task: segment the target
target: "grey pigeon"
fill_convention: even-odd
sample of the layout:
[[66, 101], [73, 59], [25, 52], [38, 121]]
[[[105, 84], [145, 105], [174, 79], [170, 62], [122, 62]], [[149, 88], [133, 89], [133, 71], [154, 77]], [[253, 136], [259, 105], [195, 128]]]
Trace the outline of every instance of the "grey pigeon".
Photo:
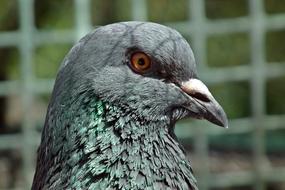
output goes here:
[[213, 97], [207, 88], [197, 77], [196, 65], [193, 53], [188, 43], [178, 32], [170, 28], [159, 24], [144, 22], [123, 22], [100, 27], [84, 37], [73, 47], [65, 58], [59, 70], [47, 113], [41, 141], [38, 151], [37, 165], [32, 188], [33, 190], [44, 189], [108, 189], [137, 190], [141, 189], [158, 190], [194, 190], [198, 189], [191, 167], [184, 150], [174, 133], [174, 127], [177, 120], [188, 117], [204, 119], [221, 126], [227, 127], [227, 120], [226, 115], [221, 107]]

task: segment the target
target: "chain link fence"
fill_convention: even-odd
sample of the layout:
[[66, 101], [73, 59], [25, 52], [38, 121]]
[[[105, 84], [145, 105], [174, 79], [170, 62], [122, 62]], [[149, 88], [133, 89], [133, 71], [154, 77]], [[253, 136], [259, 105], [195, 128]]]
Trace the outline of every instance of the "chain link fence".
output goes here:
[[[177, 124], [176, 132], [185, 144], [192, 143], [190, 158], [193, 162], [194, 169], [201, 189], [226, 189], [247, 187], [247, 189], [264, 190], [269, 188], [268, 184], [285, 182], [285, 165], [273, 167], [268, 157], [266, 147], [267, 131], [285, 129], [285, 117], [284, 112], [280, 114], [269, 114], [267, 109], [268, 95], [267, 91], [271, 86], [270, 80], [285, 77], [285, 68], [284, 59], [280, 61], [268, 60], [267, 55], [268, 33], [285, 30], [285, 14], [270, 14], [266, 11], [267, 1], [257, 0], [251, 0], [231, 1], [232, 6], [244, 3], [246, 12], [236, 17], [229, 11], [229, 18], [217, 18], [209, 19], [212, 11], [219, 11], [219, 3], [227, 3], [226, 1], [216, 0], [216, 4], [208, 0], [201, 0], [177, 1], [171, 9], [176, 20], [167, 19], [160, 4], [152, 1], [142, 0], [125, 0], [115, 2], [129, 8], [129, 20], [152, 21], [160, 21], [165, 18], [163, 24], [173, 27], [182, 33], [190, 42], [197, 60], [200, 78], [215, 90], [219, 84], [225, 83], [229, 86], [239, 83], [245, 83], [246, 95], [245, 100], [248, 107], [249, 113], [231, 119], [229, 123], [230, 129], [226, 130], [215, 127], [205, 121], [182, 121]], [[35, 2], [31, 0], [15, 0], [19, 26], [18, 30], [6, 31], [0, 31], [0, 49], [15, 48], [15, 61], [18, 72], [18, 78], [14, 80], [0, 80], [0, 97], [17, 96], [19, 101], [15, 103], [15, 107], [20, 107], [20, 127], [13, 133], [0, 133], [0, 148], [2, 157], [12, 154], [17, 158], [13, 163], [20, 162], [16, 166], [12, 164], [10, 168], [15, 167], [20, 168], [18, 183], [8, 176], [3, 176], [3, 180], [11, 181], [4, 188], [9, 187], [13, 189], [30, 189], [34, 170], [37, 146], [39, 145], [40, 137], [38, 122], [34, 117], [35, 112], [32, 108], [38, 96], [44, 95], [49, 96], [54, 83], [54, 79], [37, 77], [35, 70], [38, 59], [33, 58], [39, 54], [42, 46], [51, 46], [56, 49], [62, 47], [66, 53], [71, 45], [95, 27], [92, 15], [97, 11], [92, 9], [94, 2], [90, 0], [68, 0], [67, 5], [73, 7], [70, 18], [70, 29], [38, 29], [35, 14]], [[213, 172], [210, 167], [211, 161], [210, 154], [212, 137], [221, 138], [225, 136], [234, 136], [240, 134], [248, 135], [250, 139], [249, 148], [251, 169], [235, 171]], [[224, 48], [225, 53], [240, 54], [246, 57], [241, 64], [230, 66], [220, 65], [214, 66], [208, 63], [216, 59], [215, 55], [222, 57], [224, 52], [215, 52], [215, 42], [220, 43], [222, 45], [227, 42]], [[244, 39], [248, 46], [231, 47], [231, 35], [238, 36], [237, 44]], [[161, 20], [152, 15], [155, 6], [161, 7]], [[232, 104], [242, 90], [231, 93]], [[55, 10], [53, 14], [64, 14], [64, 10]], [[19, 150], [16, 156], [9, 150]], [[214, 51], [212, 57], [207, 55], [209, 51]], [[283, 184], [274, 189], [281, 189], [285, 188]], [[219, 60], [234, 61], [225, 57]], [[46, 68], [51, 68], [48, 58]], [[44, 119], [42, 115], [40, 123], [42, 125]], [[176, 15], [180, 10], [184, 13]], [[285, 49], [285, 41], [281, 47]], [[119, 20], [125, 19], [124, 15]], [[222, 38], [229, 35], [228, 39]], [[172, 2], [167, 0], [165, 4]], [[231, 110], [229, 106], [226, 112]], [[223, 103], [223, 98], [219, 102]], [[10, 171], [9, 175], [14, 175]]]

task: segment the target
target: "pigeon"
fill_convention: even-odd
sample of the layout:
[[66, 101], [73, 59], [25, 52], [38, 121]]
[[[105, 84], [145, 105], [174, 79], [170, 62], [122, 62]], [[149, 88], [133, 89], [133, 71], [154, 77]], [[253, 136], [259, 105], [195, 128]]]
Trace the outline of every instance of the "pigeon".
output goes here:
[[59, 69], [47, 112], [40, 145], [38, 151], [37, 163], [32, 188], [33, 190], [44, 189], [63, 189], [154, 190], [198, 190], [197, 183], [183, 147], [174, 133], [175, 124], [179, 119], [190, 118], [205, 119], [219, 126], [227, 127], [228, 123], [226, 115], [222, 108], [214, 98], [204, 83], [198, 79], [195, 58], [189, 45], [179, 32], [166, 26], [155, 23], [147, 22], [130, 21], [111, 24], [99, 27], [88, 34], [72, 47], [64, 59]]

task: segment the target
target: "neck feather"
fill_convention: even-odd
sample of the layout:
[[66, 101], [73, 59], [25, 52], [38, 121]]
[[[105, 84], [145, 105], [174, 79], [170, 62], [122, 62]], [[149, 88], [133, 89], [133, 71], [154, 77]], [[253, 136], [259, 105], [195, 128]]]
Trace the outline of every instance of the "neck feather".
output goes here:
[[192, 174], [190, 164], [186, 157], [184, 152], [174, 136], [169, 131], [169, 122], [166, 120], [154, 121], [145, 121], [132, 112], [119, 107], [113, 106], [100, 100], [95, 98], [81, 97], [70, 108], [68, 112], [62, 112], [62, 117], [55, 123], [59, 126], [50, 131], [54, 134], [60, 134], [53, 137], [49, 136], [48, 141], [43, 140], [40, 149], [41, 154], [43, 154], [43, 149], [50, 153], [45, 156], [45, 163], [51, 163], [45, 170], [45, 187], [49, 188], [53, 187], [60, 188], [82, 188], [87, 187], [91, 189], [145, 189], [148, 187], [155, 189], [197, 189], [196, 185], [196, 181]]

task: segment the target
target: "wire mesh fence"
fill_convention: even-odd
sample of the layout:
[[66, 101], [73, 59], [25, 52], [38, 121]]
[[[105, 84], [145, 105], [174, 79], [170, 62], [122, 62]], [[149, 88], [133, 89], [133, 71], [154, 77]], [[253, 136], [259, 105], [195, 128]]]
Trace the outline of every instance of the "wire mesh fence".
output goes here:
[[[194, 50], [201, 79], [212, 86], [225, 82], [229, 83], [244, 82], [248, 84], [249, 94], [248, 94], [250, 114], [246, 116], [230, 120], [230, 130], [219, 129], [206, 122], [192, 121], [190, 125], [188, 121], [179, 122], [176, 130], [179, 137], [183, 139], [193, 138], [194, 152], [191, 156], [195, 161], [195, 169], [200, 189], [222, 189], [228, 187], [236, 187], [249, 186], [257, 190], [267, 189], [267, 183], [285, 182], [285, 167], [272, 167], [269, 163], [266, 153], [266, 131], [285, 128], [285, 114], [268, 114], [266, 106], [266, 92], [269, 80], [285, 76], [285, 65], [266, 60], [266, 42], [267, 32], [285, 30], [285, 14], [267, 14], [265, 10], [265, 2], [260, 0], [253, 0], [241, 1], [247, 5], [248, 12], [243, 15], [231, 18], [209, 19], [207, 9], [211, 2], [203, 0], [191, 0], [183, 2], [187, 5], [183, 7], [185, 14], [180, 21], [166, 22], [163, 23], [176, 29], [189, 39]], [[94, 28], [91, 17], [92, 13], [91, 0], [76, 0], [68, 2], [74, 6], [71, 29], [58, 29], [54, 30], [38, 29], [35, 22], [34, 0], [17, 0], [19, 23], [19, 30], [0, 31], [0, 48], [14, 47], [18, 50], [20, 79], [0, 81], [0, 96], [7, 96], [16, 95], [20, 97], [19, 105], [22, 110], [20, 131], [10, 134], [0, 134], [0, 150], [7, 150], [15, 149], [20, 150], [22, 183], [18, 184], [19, 189], [29, 189], [31, 184], [34, 170], [36, 149], [40, 140], [40, 134], [36, 125], [31, 108], [37, 95], [50, 94], [55, 79], [38, 78], [35, 73], [33, 64], [37, 64], [34, 56], [38, 51], [38, 47], [45, 45], [67, 44], [68, 47]], [[238, 171], [228, 171], [220, 173], [211, 172], [209, 164], [209, 137], [223, 134], [249, 134], [252, 140], [251, 148], [253, 169]], [[206, 55], [210, 45], [209, 39], [228, 34], [244, 34], [248, 40], [249, 46], [245, 51], [249, 58], [245, 60], [246, 64], [228, 67], [210, 67], [207, 63], [212, 60]], [[130, 9], [130, 19], [148, 21], [151, 16], [149, 2], [145, 0], [133, 0], [124, 2]]]

